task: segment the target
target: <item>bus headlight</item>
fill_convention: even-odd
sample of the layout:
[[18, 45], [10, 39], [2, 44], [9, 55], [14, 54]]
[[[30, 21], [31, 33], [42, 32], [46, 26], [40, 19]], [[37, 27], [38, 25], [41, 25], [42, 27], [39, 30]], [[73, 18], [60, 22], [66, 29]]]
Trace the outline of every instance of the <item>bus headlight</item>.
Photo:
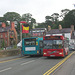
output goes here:
[[61, 54], [63, 53], [58, 53]]
[[48, 53], [43, 53], [46, 54]]

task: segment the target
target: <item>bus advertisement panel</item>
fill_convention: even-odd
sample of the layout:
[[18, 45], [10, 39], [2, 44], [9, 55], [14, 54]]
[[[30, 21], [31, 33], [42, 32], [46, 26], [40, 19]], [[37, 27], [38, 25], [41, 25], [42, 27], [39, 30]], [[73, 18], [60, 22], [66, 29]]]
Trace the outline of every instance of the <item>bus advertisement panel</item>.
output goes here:
[[43, 47], [42, 49], [40, 45], [42, 45], [41, 42], [42, 44], [43, 37], [31, 37], [29, 38], [23, 38], [22, 43], [22, 54], [25, 55], [43, 55]]
[[44, 45], [43, 52], [43, 56], [50, 57], [65, 57], [65, 55], [68, 55], [69, 48], [68, 47], [69, 42], [68, 41], [64, 36], [43, 36], [43, 41]]

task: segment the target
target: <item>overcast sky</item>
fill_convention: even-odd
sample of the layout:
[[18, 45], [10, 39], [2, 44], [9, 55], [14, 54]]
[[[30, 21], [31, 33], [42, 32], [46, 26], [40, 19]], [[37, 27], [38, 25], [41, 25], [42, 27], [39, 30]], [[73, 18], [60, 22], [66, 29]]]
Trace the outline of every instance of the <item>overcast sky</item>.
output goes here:
[[7, 12], [14, 12], [19, 13], [22, 17], [22, 13], [23, 14], [29, 13], [33, 15], [31, 16], [36, 19], [36, 22], [44, 22], [45, 20], [45, 16], [49, 16], [53, 14], [54, 13], [59, 13], [60, 14], [62, 9], [71, 9], [69, 10], [75, 9], [74, 5], [72, 4], [75, 4], [75, 0], [0, 0], [0, 17], [1, 17]]

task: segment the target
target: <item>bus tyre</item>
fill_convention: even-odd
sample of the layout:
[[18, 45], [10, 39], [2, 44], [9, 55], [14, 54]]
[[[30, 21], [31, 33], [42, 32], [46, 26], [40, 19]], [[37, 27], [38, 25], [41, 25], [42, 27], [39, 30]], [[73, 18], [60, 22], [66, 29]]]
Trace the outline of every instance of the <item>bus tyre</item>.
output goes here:
[[35, 55], [30, 55], [30, 57], [33, 57]]
[[47, 56], [48, 59], [51, 57]]

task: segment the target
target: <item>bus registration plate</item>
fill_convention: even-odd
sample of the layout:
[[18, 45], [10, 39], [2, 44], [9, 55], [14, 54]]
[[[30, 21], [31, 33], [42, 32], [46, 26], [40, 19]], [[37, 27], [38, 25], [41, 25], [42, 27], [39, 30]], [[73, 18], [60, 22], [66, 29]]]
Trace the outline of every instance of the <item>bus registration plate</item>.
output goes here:
[[51, 57], [55, 57], [55, 55], [50, 55]]

